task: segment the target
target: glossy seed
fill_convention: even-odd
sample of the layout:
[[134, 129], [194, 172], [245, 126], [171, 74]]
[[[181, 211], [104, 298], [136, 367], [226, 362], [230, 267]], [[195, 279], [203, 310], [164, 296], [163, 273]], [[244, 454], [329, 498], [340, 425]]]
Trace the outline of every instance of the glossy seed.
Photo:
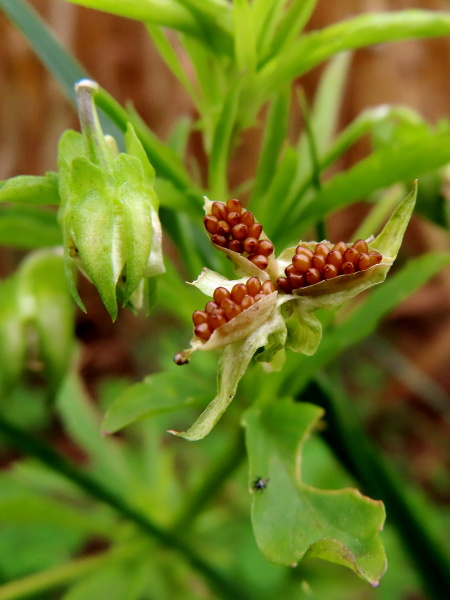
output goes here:
[[338, 269], [335, 265], [331, 264], [327, 264], [324, 268], [323, 271], [323, 275], [326, 280], [336, 277], [339, 273]]
[[345, 262], [351, 262], [355, 264], [356, 261], [359, 254], [358, 250], [352, 247], [349, 247], [345, 252], [343, 256], [344, 263]]
[[193, 313], [192, 317], [194, 325], [197, 326], [203, 323], [207, 322], [207, 313], [203, 311], [198, 310]]
[[229, 212], [236, 212], [241, 215], [242, 209], [242, 205], [240, 201], [236, 199], [229, 199], [226, 203], [226, 208], [227, 208]]
[[214, 300], [214, 301], [217, 305], [221, 305], [222, 301], [226, 299], [230, 299], [231, 295], [229, 291], [224, 287], [219, 287], [214, 290], [213, 296]]
[[298, 245], [296, 249], [296, 254], [304, 254], [309, 257], [312, 258], [314, 254], [310, 249], [301, 245]]
[[258, 244], [257, 248], [256, 253], [259, 254], [266, 256], [270, 256], [273, 252], [274, 251], [274, 247], [272, 243], [268, 240], [261, 240]]
[[239, 305], [240, 305], [242, 300], [247, 294], [247, 288], [245, 284], [241, 283], [236, 283], [233, 287], [231, 291], [231, 299]]
[[243, 242], [243, 247], [245, 252], [252, 254], [258, 246], [258, 242], [255, 238], [251, 237], [247, 237]]
[[256, 296], [261, 290], [261, 283], [258, 277], [252, 277], [246, 282], [246, 286], [248, 291], [248, 294], [252, 296]]
[[292, 287], [287, 277], [281, 277], [277, 279], [277, 285], [279, 290], [284, 293], [289, 294], [292, 292]]
[[211, 314], [214, 310], [219, 309], [219, 305], [216, 302], [210, 301], [205, 305], [205, 311], [207, 314]]
[[297, 271], [300, 273], [305, 273], [311, 266], [311, 259], [313, 258], [302, 252], [303, 253], [295, 254], [292, 260], [292, 263]]
[[341, 268], [341, 273], [344, 274], [353, 274], [355, 271], [355, 266], [353, 262], [344, 262]]
[[245, 310], [254, 304], [255, 301], [254, 298], [248, 295], [246, 295], [243, 299], [241, 303], [241, 306], [242, 310]]
[[211, 334], [211, 330], [208, 324], [209, 323], [202, 323], [197, 326], [196, 326], [194, 330], [194, 334], [198, 337], [206, 341], [210, 338]]
[[362, 239], [359, 239], [353, 243], [353, 248], [354, 248], [359, 252], [357, 253], [362, 253], [367, 254], [368, 252], [368, 246], [366, 241]]
[[261, 291], [265, 294], [269, 294], [274, 292], [275, 290], [276, 292], [276, 287], [274, 283], [270, 280], [268, 280], [264, 282], [261, 287]]
[[230, 225], [224, 220], [220, 220], [222, 221], [218, 221], [216, 234], [217, 233], [218, 235], [222, 235], [226, 236], [230, 233], [231, 229]]
[[312, 267], [322, 272], [326, 264], [326, 258], [322, 255], [316, 255], [312, 257], [311, 263]]
[[255, 223], [249, 227], [248, 230], [248, 237], [252, 237], [258, 240], [261, 234], [262, 230], [262, 225], [258, 223]]
[[226, 220], [228, 212], [224, 204], [220, 202], [213, 202], [212, 206], [211, 207], [211, 212], [213, 216], [217, 217], [218, 220]]
[[371, 260], [368, 254], [364, 253], [360, 253], [358, 256], [356, 263], [356, 266], [359, 271], [363, 271], [367, 269], [371, 266]]
[[249, 229], [254, 223], [255, 219], [253, 214], [249, 211], [246, 211], [241, 214], [241, 223], [245, 224]]
[[235, 239], [239, 240], [243, 240], [247, 237], [248, 233], [248, 229], [244, 224], [240, 223], [234, 225], [231, 230], [231, 234]]
[[242, 242], [236, 239], [231, 239], [228, 244], [227, 246], [229, 250], [231, 250], [240, 254], [242, 254], [243, 250], [243, 246]]
[[240, 306], [231, 300], [227, 299], [226, 299], [221, 303], [221, 307], [224, 312], [225, 316], [228, 321], [232, 319], [239, 314], [242, 310]]
[[294, 265], [292, 263], [285, 268], [285, 275], [288, 276], [292, 274], [298, 274], [298, 272]]
[[307, 281], [309, 285], [313, 285], [317, 283], [321, 280], [321, 274], [318, 270], [314, 268], [311, 268], [306, 271], [305, 275], [306, 281]]
[[227, 320], [224, 313], [221, 309], [217, 309], [219, 310], [215, 311], [209, 315], [208, 316], [208, 322], [210, 327], [213, 331], [219, 327], [227, 322]]
[[292, 288], [293, 289], [297, 289], [305, 286], [306, 284], [305, 274], [295, 273], [291, 273], [288, 277], [289, 282]]
[[266, 295], [264, 293], [260, 292], [254, 296], [254, 301], [257, 302], [262, 299], [266, 297]]
[[325, 258], [326, 258], [329, 252], [329, 248], [323, 243], [320, 243], [316, 245], [314, 252], [315, 255], [322, 256]]
[[339, 241], [333, 246], [333, 250], [336, 251], [340, 252], [343, 255], [347, 248], [347, 244], [345, 242], [341, 241]]
[[342, 253], [338, 250], [333, 250], [328, 254], [327, 259], [327, 263], [331, 265], [332, 265], [338, 269], [340, 269], [341, 266], [343, 262], [343, 258]]
[[262, 270], [266, 269], [268, 265], [268, 261], [266, 257], [262, 255], [258, 254], [252, 254], [247, 257], [253, 264]]
[[227, 221], [230, 225], [232, 227], [238, 224], [240, 224], [240, 217], [239, 213], [235, 212], [229, 212], [227, 216]]
[[221, 247], [226, 247], [227, 243], [228, 240], [226, 236], [222, 235], [214, 234], [211, 238], [212, 243], [213, 243]]
[[371, 260], [371, 266], [375, 265], [380, 263], [383, 257], [382, 258], [382, 254], [376, 251], [371, 251], [373, 252], [369, 252], [369, 256]]
[[219, 221], [218, 218], [212, 215], [206, 215], [204, 219], [204, 225], [208, 232], [212, 234], [217, 233], [217, 226]]

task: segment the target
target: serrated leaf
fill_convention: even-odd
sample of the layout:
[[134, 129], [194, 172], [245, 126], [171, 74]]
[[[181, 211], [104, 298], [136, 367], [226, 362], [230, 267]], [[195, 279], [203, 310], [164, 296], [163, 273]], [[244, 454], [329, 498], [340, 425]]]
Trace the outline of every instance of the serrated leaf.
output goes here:
[[23, 175], [12, 178], [0, 184], [0, 202], [47, 205], [57, 205], [61, 202], [58, 190], [58, 174], [53, 172], [49, 172], [42, 176], [31, 176]]
[[246, 436], [249, 458], [250, 482], [262, 477], [266, 482], [265, 489], [256, 490], [252, 488], [252, 522], [257, 544], [268, 559], [274, 563], [286, 566], [296, 566], [298, 562], [307, 557], [321, 558], [348, 567], [373, 585], [377, 585], [386, 568], [386, 560], [384, 550], [378, 534], [384, 523], [385, 513], [382, 503], [362, 496], [357, 490], [349, 489], [328, 491], [316, 489], [301, 480], [301, 463], [303, 446], [323, 414], [323, 410], [315, 405], [284, 400], [276, 404], [252, 408], [245, 413], [243, 420], [246, 430]]

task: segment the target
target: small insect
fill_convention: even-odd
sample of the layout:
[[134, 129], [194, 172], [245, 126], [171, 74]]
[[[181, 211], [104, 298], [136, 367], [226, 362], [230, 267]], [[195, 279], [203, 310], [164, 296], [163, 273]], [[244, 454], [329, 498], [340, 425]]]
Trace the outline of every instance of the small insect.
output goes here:
[[263, 478], [258, 476], [252, 484], [252, 490], [253, 490], [257, 492], [261, 492], [267, 488], [267, 485], [269, 481], [269, 478]]

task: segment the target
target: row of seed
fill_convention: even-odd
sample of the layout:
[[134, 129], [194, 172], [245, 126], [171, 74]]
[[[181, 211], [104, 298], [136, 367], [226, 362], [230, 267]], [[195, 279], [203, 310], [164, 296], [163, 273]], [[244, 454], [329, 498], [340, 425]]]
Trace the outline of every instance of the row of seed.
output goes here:
[[323, 280], [328, 280], [340, 275], [354, 273], [358, 271], [363, 271], [374, 265], [380, 263], [383, 257], [379, 252], [369, 250], [365, 240], [359, 239], [351, 245], [341, 241], [337, 243], [330, 249], [324, 242], [316, 245], [314, 252], [300, 245], [296, 249], [292, 262], [285, 270], [286, 277], [280, 277], [277, 281], [278, 288], [285, 293], [289, 293], [293, 290], [315, 284]]
[[207, 341], [215, 329], [226, 323], [264, 297], [272, 292], [277, 291], [275, 285], [269, 280], [261, 284], [260, 280], [256, 277], [252, 277], [245, 283], [239, 283], [234, 285], [230, 293], [225, 287], [219, 287], [214, 290], [213, 301], [209, 301], [206, 305], [204, 311], [197, 310], [193, 314], [194, 331], [195, 335], [203, 340]]
[[254, 215], [249, 211], [244, 210], [240, 201], [236, 199], [229, 199], [226, 203], [218, 202], [212, 202], [211, 213], [204, 218], [205, 229], [211, 234], [211, 241], [218, 246], [227, 248], [244, 256], [262, 270], [266, 269], [268, 265], [268, 257], [274, 252], [274, 245], [268, 240], [260, 240], [262, 225], [256, 222]]

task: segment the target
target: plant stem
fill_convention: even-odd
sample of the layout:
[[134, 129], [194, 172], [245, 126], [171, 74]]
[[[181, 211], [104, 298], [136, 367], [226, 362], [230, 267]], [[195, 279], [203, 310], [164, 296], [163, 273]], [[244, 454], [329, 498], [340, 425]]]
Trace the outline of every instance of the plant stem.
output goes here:
[[189, 564], [203, 576], [217, 592], [218, 596], [226, 600], [251, 600], [246, 592], [232, 580], [220, 572], [202, 557], [187, 543], [170, 531], [159, 526], [138, 510], [127, 503], [124, 499], [102, 485], [94, 479], [80, 470], [48, 446], [21, 429], [0, 417], [0, 433], [15, 447], [39, 460], [55, 471], [63, 475], [93, 497], [118, 511], [122, 515], [137, 525], [144, 533], [158, 541], [162, 544], [179, 552]]
[[370, 496], [383, 500], [386, 506], [388, 517], [398, 530], [405, 549], [413, 562], [427, 592], [432, 600], [443, 600], [447, 597], [450, 586], [450, 559], [429, 527], [426, 520], [414, 504], [408, 492], [408, 487], [380, 454], [367, 437], [354, 406], [350, 406], [343, 390], [339, 390], [339, 381], [321, 379], [312, 384], [301, 394], [301, 401], [310, 401], [325, 408], [327, 421], [329, 426], [323, 436], [348, 469], [361, 483]]

